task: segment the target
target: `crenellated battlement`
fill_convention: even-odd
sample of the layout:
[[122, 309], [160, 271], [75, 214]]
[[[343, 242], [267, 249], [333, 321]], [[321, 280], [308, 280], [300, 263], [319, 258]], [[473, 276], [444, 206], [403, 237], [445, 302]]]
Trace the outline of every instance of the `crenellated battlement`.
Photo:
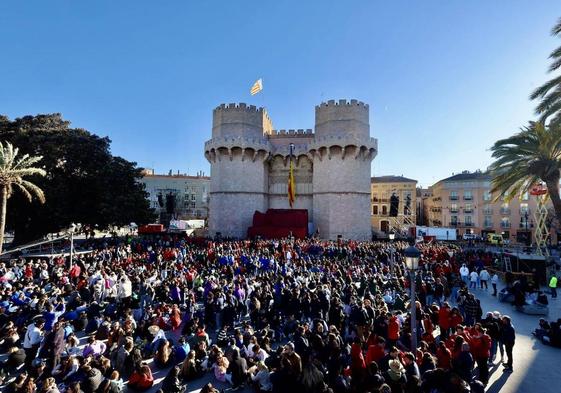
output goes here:
[[228, 136], [247, 136], [258, 137], [271, 132], [273, 128], [272, 122], [266, 109], [262, 107], [258, 107], [244, 103], [231, 103], [227, 104], [222, 104], [213, 110], [213, 137]]
[[369, 109], [369, 105], [361, 101], [354, 99], [349, 100], [345, 99], [341, 99], [337, 100], [329, 100], [320, 104], [316, 106], [316, 110], [317, 110], [323, 107], [342, 107], [344, 106], [349, 107], [353, 106], [354, 107], [361, 107], [365, 109]]
[[218, 106], [214, 109], [215, 113], [217, 111], [239, 111], [252, 112], [256, 113], [265, 111], [263, 107], [259, 107], [259, 108], [254, 105], [248, 105], [245, 103], [231, 103], [227, 104], [223, 103], [222, 104]]

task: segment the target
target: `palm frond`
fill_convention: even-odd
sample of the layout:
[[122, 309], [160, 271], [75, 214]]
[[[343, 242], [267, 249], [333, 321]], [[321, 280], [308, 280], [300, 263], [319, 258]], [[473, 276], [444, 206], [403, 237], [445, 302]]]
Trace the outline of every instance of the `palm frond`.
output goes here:
[[43, 190], [33, 183], [26, 180], [21, 180], [20, 182], [14, 183], [24, 194], [31, 201], [34, 195], [41, 203], [45, 203], [45, 196]]
[[559, 19], [555, 25], [553, 27], [551, 31], [551, 34], [554, 35], [560, 35], [561, 33], [561, 18], [559, 18]]
[[523, 128], [516, 134], [496, 142], [491, 149], [494, 160], [489, 168], [492, 175], [491, 192], [497, 194], [496, 201], [503, 194], [507, 200], [525, 192], [540, 180], [545, 180], [559, 175], [559, 171], [561, 167], [561, 128], [551, 123], [547, 126], [540, 122], [535, 122]]
[[530, 96], [530, 99], [534, 100], [535, 99], [539, 98], [543, 98], [550, 90], [560, 85], [561, 85], [561, 76], [552, 79], [546, 82], [541, 86], [535, 89]]
[[41, 156], [31, 156], [28, 154], [19, 155], [19, 149], [14, 147], [11, 143], [4, 143], [0, 142], [0, 181], [7, 189], [9, 197], [12, 193], [12, 190], [14, 186], [20, 190], [27, 199], [31, 201], [35, 196], [41, 203], [45, 203], [45, 196], [43, 191], [35, 184], [25, 179], [26, 177], [35, 176], [45, 176], [47, 172], [43, 169], [35, 166], [42, 158]]

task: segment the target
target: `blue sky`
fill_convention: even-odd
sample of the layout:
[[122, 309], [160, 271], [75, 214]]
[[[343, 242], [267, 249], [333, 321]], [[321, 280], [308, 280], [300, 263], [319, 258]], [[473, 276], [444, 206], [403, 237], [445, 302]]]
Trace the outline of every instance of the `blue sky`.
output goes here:
[[[192, 173], [210, 170], [202, 152], [204, 143], [211, 135], [211, 109], [223, 102], [245, 102], [268, 107], [276, 128], [313, 128], [315, 105], [326, 99], [357, 98], [370, 104], [371, 135], [379, 139], [379, 153], [372, 166], [373, 175], [398, 174], [417, 179], [424, 187], [455, 172], [485, 168], [490, 162], [489, 148], [496, 139], [507, 136], [534, 117], [530, 91], [547, 79], [548, 54], [561, 43], [549, 36], [550, 29], [561, 14], [561, 1], [542, 0], [462, 1], [458, 0], [390, 1], [302, 1], [225, 1], [117, 1], [1, 0], [0, 5], [0, 112], [13, 118], [28, 114], [60, 112], [75, 125], [112, 139], [112, 152], [163, 173], [171, 169]], [[264, 94], [250, 97], [249, 86], [259, 77], [264, 78]]]

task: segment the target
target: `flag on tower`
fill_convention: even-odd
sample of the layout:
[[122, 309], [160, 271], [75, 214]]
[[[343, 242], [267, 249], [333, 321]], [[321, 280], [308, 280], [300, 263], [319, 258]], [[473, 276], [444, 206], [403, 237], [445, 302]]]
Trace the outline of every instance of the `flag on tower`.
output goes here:
[[254, 95], [258, 93], [263, 90], [263, 83], [261, 78], [254, 83], [250, 90], [251, 95]]
[[288, 198], [290, 207], [292, 208], [295, 200], [295, 183], [293, 170], [293, 166], [292, 157], [290, 157], [289, 177], [288, 178]]

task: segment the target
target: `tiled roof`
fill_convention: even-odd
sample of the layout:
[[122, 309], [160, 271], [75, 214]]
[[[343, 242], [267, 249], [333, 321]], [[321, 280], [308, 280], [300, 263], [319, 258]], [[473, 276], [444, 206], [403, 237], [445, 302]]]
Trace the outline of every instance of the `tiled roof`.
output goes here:
[[387, 183], [406, 182], [417, 183], [417, 180], [407, 178], [402, 176], [398, 176], [388, 175], [389, 176], [385, 176], [371, 177], [371, 183]]
[[441, 180], [441, 182], [457, 181], [478, 180], [491, 180], [491, 176], [486, 172], [474, 172], [470, 173], [466, 172], [467, 173], [460, 173]]

